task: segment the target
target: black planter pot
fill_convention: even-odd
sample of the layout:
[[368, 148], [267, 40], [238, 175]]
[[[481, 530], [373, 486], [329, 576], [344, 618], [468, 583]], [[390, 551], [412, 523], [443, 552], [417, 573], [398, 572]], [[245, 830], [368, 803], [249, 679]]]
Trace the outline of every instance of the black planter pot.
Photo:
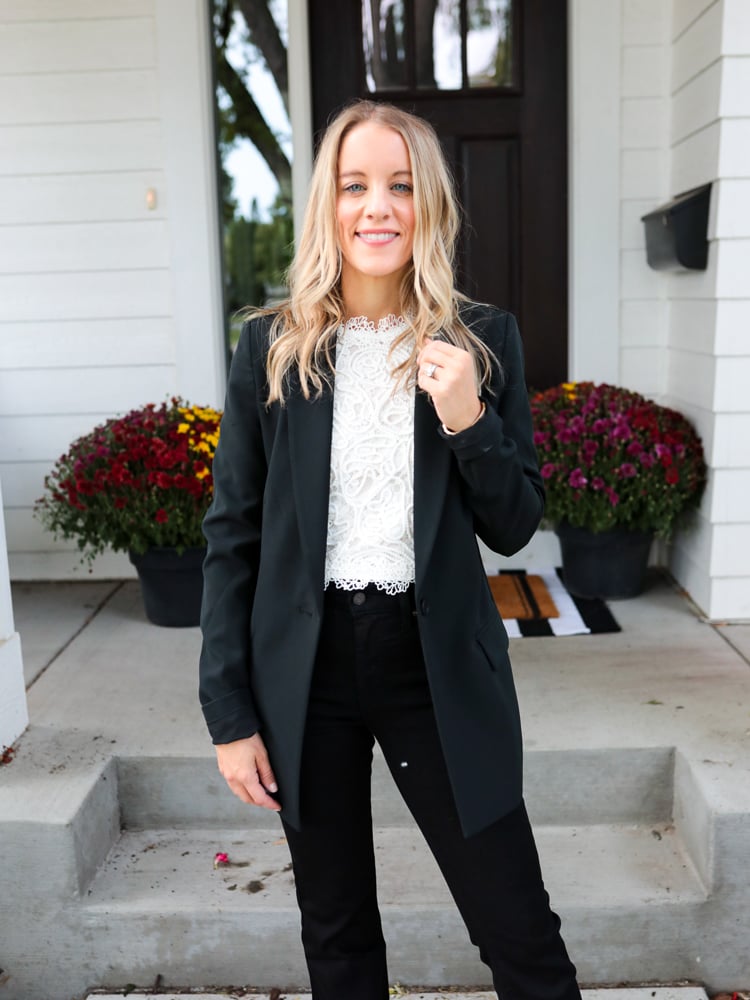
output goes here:
[[180, 555], [174, 548], [154, 548], [141, 555], [130, 552], [129, 557], [138, 572], [146, 614], [149, 620], [156, 625], [170, 627], [191, 627], [199, 624], [203, 583], [202, 566], [206, 548], [187, 548]]
[[569, 592], [579, 597], [613, 599], [634, 597], [643, 590], [653, 535], [619, 528], [597, 533], [562, 522], [555, 528], [560, 541], [564, 581]]

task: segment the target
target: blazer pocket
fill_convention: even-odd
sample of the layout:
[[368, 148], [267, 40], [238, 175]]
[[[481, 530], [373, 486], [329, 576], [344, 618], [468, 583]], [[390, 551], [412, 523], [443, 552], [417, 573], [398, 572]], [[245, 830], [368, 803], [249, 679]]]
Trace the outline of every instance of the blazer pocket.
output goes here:
[[493, 671], [497, 671], [501, 669], [506, 659], [509, 641], [506, 631], [499, 617], [491, 618], [481, 626], [475, 636], [476, 640]]

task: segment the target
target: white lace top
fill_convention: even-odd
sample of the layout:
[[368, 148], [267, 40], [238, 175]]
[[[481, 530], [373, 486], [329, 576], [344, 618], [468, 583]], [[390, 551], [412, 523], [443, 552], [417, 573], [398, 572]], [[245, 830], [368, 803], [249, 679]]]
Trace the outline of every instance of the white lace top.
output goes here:
[[406, 591], [414, 578], [413, 511], [413, 463], [414, 387], [393, 392], [394, 382], [390, 371], [410, 354], [408, 342], [387, 356], [394, 338], [406, 328], [406, 320], [390, 315], [375, 325], [362, 316], [352, 319], [340, 328], [337, 339], [325, 584], [333, 583], [347, 590], [363, 589], [370, 582], [390, 594]]

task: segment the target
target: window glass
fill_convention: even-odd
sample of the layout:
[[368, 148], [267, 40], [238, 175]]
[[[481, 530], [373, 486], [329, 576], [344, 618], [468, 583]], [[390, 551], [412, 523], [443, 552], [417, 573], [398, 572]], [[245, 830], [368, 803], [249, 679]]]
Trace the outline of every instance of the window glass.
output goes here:
[[462, 48], [460, 0], [415, 0], [416, 54], [416, 81], [418, 87], [445, 90], [460, 90], [462, 86]]
[[466, 41], [467, 75], [469, 87], [500, 87], [512, 85], [514, 73], [512, 61], [512, 0], [467, 0], [467, 13], [468, 29]]
[[362, 0], [362, 21], [366, 84], [370, 92], [385, 90], [402, 89], [407, 86], [407, 61], [406, 16], [404, 0]]
[[220, 192], [223, 232], [222, 244], [226, 321], [230, 345], [236, 342], [241, 324], [236, 311], [248, 306], [270, 305], [286, 296], [285, 273], [291, 257], [293, 234], [291, 177], [292, 147], [288, 103], [287, 47], [288, 10], [286, 0], [254, 0], [250, 4], [229, 0], [211, 0], [216, 82], [216, 114], [220, 163]]

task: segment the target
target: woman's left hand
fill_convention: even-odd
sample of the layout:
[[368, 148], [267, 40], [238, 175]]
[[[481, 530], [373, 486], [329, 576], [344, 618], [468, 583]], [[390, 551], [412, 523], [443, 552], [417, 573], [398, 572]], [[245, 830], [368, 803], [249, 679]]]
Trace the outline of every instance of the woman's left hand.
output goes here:
[[430, 396], [440, 419], [446, 428], [455, 433], [465, 429], [474, 424], [482, 412], [482, 403], [478, 396], [476, 372], [473, 358], [467, 351], [442, 341], [433, 340], [424, 347], [418, 357], [418, 386]]

